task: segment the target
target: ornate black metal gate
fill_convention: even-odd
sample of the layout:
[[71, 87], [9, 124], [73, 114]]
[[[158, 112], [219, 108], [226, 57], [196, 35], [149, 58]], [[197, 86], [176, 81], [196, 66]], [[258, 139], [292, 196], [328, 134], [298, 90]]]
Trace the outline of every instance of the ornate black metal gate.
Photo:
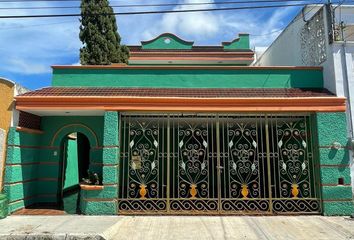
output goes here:
[[319, 193], [315, 187], [317, 178], [312, 150], [311, 116], [249, 115], [190, 115], [186, 114], [148, 115], [127, 115], [121, 115], [121, 152], [120, 189], [118, 202], [119, 214], [159, 213], [164, 214], [249, 214], [284, 213], [320, 213]]

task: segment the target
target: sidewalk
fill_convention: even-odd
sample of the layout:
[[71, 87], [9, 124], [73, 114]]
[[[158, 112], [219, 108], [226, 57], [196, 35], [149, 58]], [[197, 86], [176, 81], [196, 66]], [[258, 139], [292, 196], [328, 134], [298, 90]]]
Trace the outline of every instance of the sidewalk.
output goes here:
[[346, 217], [298, 216], [226, 216], [222, 217], [218, 216], [139, 216], [135, 217], [125, 216], [80, 216], [66, 215], [64, 216], [11, 216], [0, 221], [0, 239], [82, 239], [89, 240], [87, 239], [148, 240], [170, 240], [181, 239], [185, 240], [228, 239], [284, 239], [288, 240], [297, 239], [329, 239], [333, 240], [348, 239], [354, 239], [354, 221]]

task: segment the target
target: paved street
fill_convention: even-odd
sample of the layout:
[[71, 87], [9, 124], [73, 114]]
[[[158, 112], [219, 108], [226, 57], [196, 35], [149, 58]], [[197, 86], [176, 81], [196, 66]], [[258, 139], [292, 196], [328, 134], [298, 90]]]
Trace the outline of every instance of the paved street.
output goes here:
[[123, 216], [118, 217], [106, 216], [68, 216], [11, 216], [0, 221], [0, 239], [45, 239], [115, 239], [119, 240], [136, 239], [143, 240], [191, 239], [195, 240], [218, 239], [285, 239], [289, 240], [296, 239], [354, 239], [354, 222], [348, 218], [338, 217], [306, 216], [292, 217], [294, 216], [267, 216], [253, 217], [245, 216], [231, 217], [227, 216], [223, 217], [172, 216], [141, 216], [137, 217]]

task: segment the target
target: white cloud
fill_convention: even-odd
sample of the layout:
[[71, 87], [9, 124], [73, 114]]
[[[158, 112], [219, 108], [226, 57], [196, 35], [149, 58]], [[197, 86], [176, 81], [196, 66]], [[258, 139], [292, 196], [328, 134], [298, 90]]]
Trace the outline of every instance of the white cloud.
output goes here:
[[255, 47], [264, 47], [269, 46], [280, 33], [287, 23], [284, 19], [294, 15], [298, 10], [295, 8], [280, 8], [276, 10], [272, 10], [272, 12], [269, 17], [265, 14], [261, 14], [254, 11], [243, 11], [238, 14], [230, 15], [232, 14], [222, 15], [220, 17], [222, 23], [221, 25], [230, 32], [234, 34], [241, 32], [245, 32], [250, 33], [251, 45]]
[[[78, 38], [79, 28], [79, 23], [77, 18], [30, 18], [26, 19], [0, 19], [0, 52], [1, 56], [7, 56], [0, 58], [0, 72], [6, 72], [26, 74], [42, 74], [51, 72], [50, 65], [59, 63], [62, 59], [77, 53], [81, 43]], [[0, 11], [0, 15], [25, 15], [58, 13], [58, 11], [52, 10], [39, 11], [33, 10], [24, 10], [12, 10], [9, 12]], [[13, 3], [5, 6], [8, 7], [15, 7], [34, 6], [33, 2], [25, 5], [22, 3]], [[53, 3], [41, 2], [41, 6], [53, 6]]]
[[[163, 32], [170, 32], [178, 34], [184, 36], [189, 36], [192, 40], [196, 38], [209, 38], [214, 36], [218, 32], [220, 27], [218, 19], [216, 15], [210, 12], [195, 12], [191, 13], [184, 13], [164, 14], [160, 21], [154, 23], [153, 26], [145, 30], [143, 34], [145, 38], [151, 38]], [[214, 0], [185, 0], [178, 2], [187, 4], [194, 3], [203, 3], [207, 2], [212, 4], [208, 5], [189, 5], [177, 6], [172, 9], [175, 10], [186, 10], [197, 9], [212, 8], [216, 6], [211, 3], [214, 3]]]
[[27, 62], [26, 60], [17, 58], [18, 57], [14, 57], [10, 58], [5, 66], [7, 71], [23, 74], [35, 74], [50, 73], [51, 69], [44, 64], [40, 63]]
[[[0, 39], [0, 49], [1, 55], [6, 57], [0, 58], [0, 71], [4, 71], [19, 72], [24, 70], [28, 74], [32, 73], [36, 74], [41, 73], [46, 73], [50, 69], [50, 65], [59, 63], [61, 59], [73, 55], [73, 54], [78, 55], [78, 51], [80, 44], [78, 37], [78, 23], [74, 24], [72, 23], [47, 25], [39, 27], [26, 27], [14, 29], [0, 29], [1, 38]], [[41, 65], [47, 67], [33, 67], [33, 65]], [[11, 65], [11, 67], [5, 67]]]
[[[251, 33], [251, 45], [264, 47], [269, 45], [278, 35], [298, 10], [298, 7], [292, 8], [287, 8], [258, 10], [240, 10], [230, 11], [208, 12], [179, 13], [173, 14], [163, 14], [160, 18], [156, 18], [154, 22], [151, 22], [147, 25], [144, 24], [140, 29], [139, 25], [137, 31], [141, 40], [149, 40], [164, 32], [172, 32], [187, 40], [195, 41], [198, 44], [207, 44], [218, 45], [223, 41], [230, 41], [237, 37], [240, 32]], [[209, 8], [216, 7], [214, 4], [209, 5], [185, 6], [176, 6], [174, 10]], [[178, 3], [195, 3], [206, 2], [205, 0], [182, 0]], [[208, 0], [207, 2], [215, 4], [214, 0]], [[226, 7], [219, 4], [218, 7]], [[228, 5], [227, 7], [232, 7]]]

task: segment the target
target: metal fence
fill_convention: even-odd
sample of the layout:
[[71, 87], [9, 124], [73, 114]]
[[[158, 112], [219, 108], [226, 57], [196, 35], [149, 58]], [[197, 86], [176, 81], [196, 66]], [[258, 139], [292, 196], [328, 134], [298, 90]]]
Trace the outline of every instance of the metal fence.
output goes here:
[[120, 187], [118, 208], [119, 214], [246, 214], [299, 213], [320, 213], [320, 196], [316, 188], [318, 179], [313, 152], [313, 133], [310, 115], [280, 115], [190, 114], [132, 115], [121, 115], [121, 130]]

